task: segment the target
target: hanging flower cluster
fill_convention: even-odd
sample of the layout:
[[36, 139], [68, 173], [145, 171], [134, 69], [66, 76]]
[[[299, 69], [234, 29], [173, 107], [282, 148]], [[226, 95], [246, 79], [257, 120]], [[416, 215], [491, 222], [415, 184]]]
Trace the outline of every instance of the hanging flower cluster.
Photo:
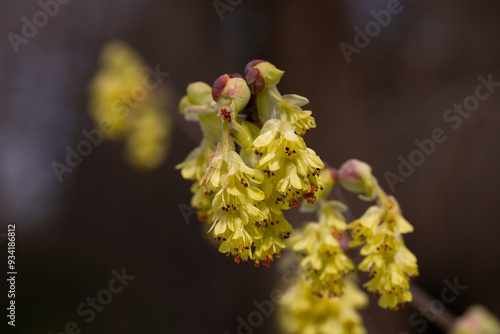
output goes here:
[[360, 253], [365, 257], [358, 267], [362, 271], [368, 272], [371, 278], [365, 285], [370, 292], [380, 295], [379, 302], [380, 307], [397, 310], [400, 306], [412, 300], [412, 296], [409, 290], [409, 281], [418, 275], [417, 258], [405, 245], [403, 235], [413, 231], [413, 227], [402, 215], [399, 205], [394, 197], [386, 195], [380, 187], [367, 164], [357, 160], [348, 160], [339, 171], [339, 181], [345, 188], [360, 193], [364, 193], [364, 198], [377, 197], [377, 204], [369, 207], [363, 216], [348, 225], [352, 232], [353, 241], [350, 242], [350, 247], [362, 246]]
[[351, 260], [344, 252], [346, 241], [345, 231], [347, 227], [343, 214], [346, 208], [342, 203], [337, 201], [327, 200], [328, 194], [334, 185], [334, 180], [329, 169], [323, 169], [320, 174], [324, 182], [324, 189], [318, 193], [318, 204], [316, 205], [319, 221], [307, 223], [304, 229], [294, 234], [290, 240], [293, 250], [304, 256], [301, 262], [304, 277], [311, 285], [312, 291], [319, 297], [327, 296], [332, 297], [343, 295], [344, 277], [354, 270], [354, 265]]
[[256, 59], [245, 67], [245, 77], [238, 74], [226, 74], [219, 77], [211, 87], [201, 81], [188, 85], [187, 94], [180, 102], [180, 111], [187, 120], [198, 121], [203, 132], [202, 143], [177, 167], [184, 178], [194, 181], [191, 205], [197, 210], [199, 219], [207, 221], [214, 239], [220, 242], [219, 251], [233, 257], [236, 262], [254, 260], [256, 265], [263, 264], [268, 266], [275, 257], [279, 257], [292, 228], [283, 215], [283, 211], [298, 205], [302, 199], [313, 204], [322, 182], [318, 172], [325, 166], [314, 151], [307, 147], [301, 135], [316, 126], [310, 112], [301, 108], [308, 100], [297, 95], [281, 95], [276, 87], [284, 72], [268, 62]]
[[146, 69], [143, 59], [133, 50], [122, 42], [111, 42], [104, 47], [101, 56], [101, 67], [90, 85], [90, 114], [96, 124], [100, 126], [105, 140], [125, 141], [124, 154], [125, 158], [131, 165], [140, 169], [151, 169], [160, 165], [165, 159], [169, 150], [169, 140], [172, 124], [168, 113], [164, 111], [165, 88], [161, 88], [160, 83], [151, 76]]
[[366, 307], [368, 303], [368, 296], [360, 290], [355, 282], [350, 279], [345, 280], [344, 292], [342, 296], [334, 298], [321, 298], [314, 294], [310, 284], [302, 280], [290, 287], [284, 294], [280, 301], [280, 310], [278, 314], [280, 323], [284, 333], [303, 334], [331, 334], [335, 333], [346, 334], [367, 334], [366, 330], [363, 325], [361, 317], [357, 310]]
[[[367, 296], [356, 287], [354, 270], [356, 266], [349, 255], [350, 248], [361, 246], [360, 253], [364, 258], [357, 266], [359, 270], [368, 272], [371, 278], [364, 286], [379, 297], [379, 306], [394, 310], [412, 300], [408, 282], [418, 274], [416, 258], [405, 246], [403, 235], [414, 230], [403, 216], [395, 198], [385, 194], [372, 174], [370, 166], [358, 160], [348, 160], [338, 171], [327, 167], [314, 151], [306, 146], [303, 136], [317, 125], [310, 111], [301, 108], [309, 102], [306, 98], [296, 95], [281, 95], [276, 87], [284, 72], [266, 61], [254, 60], [245, 67], [245, 75], [227, 74], [220, 76], [211, 87], [203, 82], [191, 83], [180, 103], [180, 111], [186, 120], [199, 122], [203, 135], [200, 145], [191, 152], [184, 161], [176, 166], [184, 178], [193, 181], [191, 205], [197, 210], [199, 219], [208, 221], [208, 231], [219, 244], [219, 251], [239, 262], [268, 265], [287, 245], [302, 257], [300, 264], [301, 278], [283, 296], [280, 313], [282, 326], [289, 333], [366, 333], [357, 310], [367, 304]], [[344, 216], [347, 207], [339, 201], [327, 199], [336, 185], [358, 194], [361, 199], [368, 201], [377, 200], [362, 217], [348, 224]], [[307, 223], [286, 242], [293, 230], [282, 212], [301, 204], [301, 211], [316, 212], [317, 221]]]

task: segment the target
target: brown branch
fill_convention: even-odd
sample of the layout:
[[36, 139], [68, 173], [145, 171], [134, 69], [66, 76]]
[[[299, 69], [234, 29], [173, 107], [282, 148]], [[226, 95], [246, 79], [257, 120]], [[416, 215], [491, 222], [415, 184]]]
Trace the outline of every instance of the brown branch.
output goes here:
[[450, 330], [454, 324], [456, 320], [455, 315], [448, 310], [444, 305], [445, 304], [441, 302], [443, 309], [439, 314], [432, 313], [429, 308], [433, 300], [437, 300], [416, 284], [413, 281], [410, 285], [410, 290], [413, 296], [413, 301], [409, 304], [413, 308], [426, 318], [437, 327], [446, 332]]

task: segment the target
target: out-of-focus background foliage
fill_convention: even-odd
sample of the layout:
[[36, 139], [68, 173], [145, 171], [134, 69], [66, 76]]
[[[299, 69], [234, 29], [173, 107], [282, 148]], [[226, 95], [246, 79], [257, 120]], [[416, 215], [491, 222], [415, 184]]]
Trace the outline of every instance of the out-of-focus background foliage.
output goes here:
[[[281, 93], [295, 93], [308, 97], [318, 125], [304, 140], [333, 167], [352, 157], [369, 162], [383, 187], [391, 192], [383, 173], [387, 171], [397, 173], [400, 155], [406, 158], [416, 148], [415, 139], [429, 138], [434, 128], [442, 128], [448, 137], [407, 179], [395, 185], [395, 194], [416, 231], [407, 237], [408, 247], [418, 256], [421, 275], [415, 282], [439, 300], [446, 279], [468, 287], [448, 308], [458, 315], [471, 303], [481, 303], [500, 315], [499, 263], [500, 169], [500, 90], [494, 92], [455, 130], [442, 120], [445, 111], [474, 93], [480, 75], [500, 82], [500, 1], [490, 0], [444, 1], [401, 1], [402, 11], [348, 63], [339, 47], [340, 42], [353, 43], [356, 25], [364, 30], [365, 23], [374, 20], [369, 11], [387, 8], [388, 1], [243, 1], [219, 18], [212, 1], [98, 0], [68, 2], [15, 53], [7, 36], [10, 31], [20, 35], [24, 16], [30, 20], [42, 7], [34, 0], [1, 0], [0, 15], [0, 233], [6, 233], [6, 223], [17, 224], [17, 333], [60, 333], [68, 321], [77, 321], [83, 333], [237, 333], [238, 317], [246, 318], [256, 308], [251, 302], [268, 299], [272, 290], [282, 284], [276, 261], [270, 269], [237, 264], [217, 252], [203, 237], [204, 226], [192, 216], [185, 222], [178, 205], [190, 203], [189, 183], [174, 168], [202, 138], [196, 124], [185, 123], [176, 108], [188, 82], [201, 80], [211, 84], [221, 73], [242, 72], [246, 63], [255, 58], [267, 59], [286, 72], [279, 86]], [[129, 166], [122, 157], [123, 144], [105, 142], [93, 148], [93, 152], [59, 182], [51, 166], [53, 161], [64, 162], [67, 146], [74, 148], [84, 137], [81, 131], [95, 128], [88, 113], [88, 86], [97, 70], [100, 48], [112, 39], [124, 40], [145, 58], [148, 65], [170, 73], [167, 79], [171, 91], [168, 110], [174, 122], [170, 154], [165, 163], [152, 172], [141, 172]], [[363, 312], [369, 333], [439, 333], [432, 324], [413, 326], [409, 320], [414, 310], [408, 307], [396, 313], [380, 310], [372, 297], [369, 309]], [[112, 269], [122, 269], [137, 277], [88, 324], [76, 312], [76, 306], [108, 286]], [[274, 317], [268, 318], [254, 333], [277, 333]], [[354, 215], [360, 215], [365, 207], [353, 197], [345, 196]], [[2, 270], [5, 274], [6, 242], [1, 239]], [[294, 211], [287, 214], [296, 227], [303, 217]], [[7, 308], [6, 298], [1, 298], [1, 309]]]

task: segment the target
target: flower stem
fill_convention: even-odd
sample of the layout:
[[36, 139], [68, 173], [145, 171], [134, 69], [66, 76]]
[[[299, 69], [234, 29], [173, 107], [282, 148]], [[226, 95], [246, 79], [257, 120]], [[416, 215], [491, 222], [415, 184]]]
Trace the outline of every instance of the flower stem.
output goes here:
[[230, 142], [229, 133], [229, 122], [226, 120], [222, 120], [222, 150], [225, 154], [226, 153], [229, 151], [229, 140]]
[[374, 189], [375, 193], [377, 196], [381, 204], [383, 204], [387, 202], [388, 198], [387, 194], [384, 191], [378, 184], [377, 182], [376, 185]]

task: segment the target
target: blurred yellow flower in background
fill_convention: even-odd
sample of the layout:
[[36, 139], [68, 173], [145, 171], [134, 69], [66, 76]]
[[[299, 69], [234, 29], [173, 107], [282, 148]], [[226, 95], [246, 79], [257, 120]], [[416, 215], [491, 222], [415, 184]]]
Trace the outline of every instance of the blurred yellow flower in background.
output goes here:
[[139, 169], [149, 170], [158, 166], [166, 159], [169, 149], [169, 141], [172, 125], [169, 113], [165, 109], [166, 100], [168, 100], [168, 92], [165, 86], [160, 85], [168, 73], [158, 71], [159, 66], [154, 70], [146, 66], [142, 57], [124, 43], [115, 41], [105, 45], [101, 53], [101, 67], [91, 83], [89, 89], [90, 98], [89, 109], [90, 115], [96, 124], [105, 124], [110, 131], [104, 131], [104, 138], [108, 140], [117, 140], [125, 142], [124, 157], [129, 164]]

